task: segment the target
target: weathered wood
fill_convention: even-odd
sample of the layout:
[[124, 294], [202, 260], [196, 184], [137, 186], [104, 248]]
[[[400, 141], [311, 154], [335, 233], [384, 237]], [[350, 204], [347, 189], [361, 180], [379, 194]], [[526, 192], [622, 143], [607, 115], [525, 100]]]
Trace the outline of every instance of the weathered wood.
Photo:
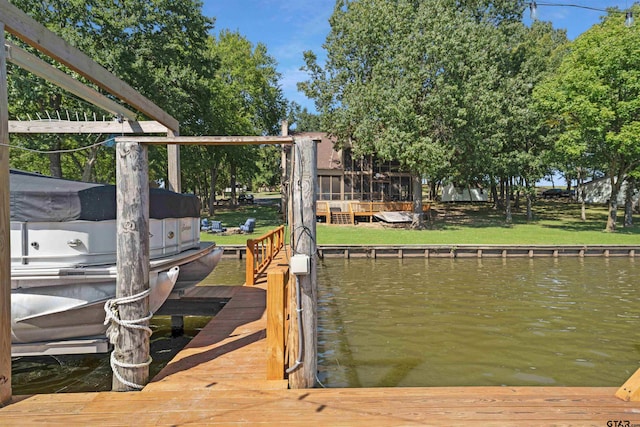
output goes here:
[[179, 125], [178, 121], [123, 81], [98, 64], [78, 49], [70, 45], [60, 37], [46, 28], [16, 7], [5, 0], [0, 0], [0, 14], [7, 30], [31, 46], [63, 64], [138, 110], [150, 118], [158, 121], [170, 129], [178, 129]]
[[267, 275], [267, 301], [266, 305], [267, 311], [267, 380], [279, 380], [284, 379], [285, 369], [285, 333], [284, 329], [285, 323], [286, 298], [287, 296], [285, 291], [289, 273], [288, 267], [279, 267], [269, 271]]
[[[9, 148], [5, 145], [9, 143], [8, 122], [7, 80], [5, 50], [0, 48], [0, 144], [5, 144], [0, 146], [0, 405], [10, 401], [12, 392], [11, 385], [11, 291], [10, 255], [10, 213], [9, 196], [10, 192], [9, 183]], [[4, 46], [5, 38], [4, 24], [0, 21], [0, 46]]]
[[176, 144], [172, 144], [167, 146], [168, 163], [168, 188], [172, 191], [179, 193], [181, 192], [181, 178], [180, 155], [180, 146]]
[[22, 49], [9, 41], [4, 42], [9, 50], [8, 60], [14, 64], [46, 80], [71, 93], [103, 109], [116, 115], [120, 115], [135, 122], [137, 114], [132, 111], [101, 94], [95, 90], [76, 79], [35, 56]]
[[[182, 193], [181, 182], [180, 148], [179, 144], [174, 144], [167, 146], [167, 155], [168, 185], [168, 189], [177, 193]], [[184, 320], [183, 316], [175, 315], [171, 317], [172, 333], [173, 336], [179, 336], [184, 334]], [[168, 135], [166, 136], [174, 137], [179, 135], [179, 129], [175, 129], [173, 130], [168, 130]]]
[[140, 136], [136, 137], [124, 137], [116, 138], [116, 142], [121, 141], [126, 141], [137, 142], [142, 144], [157, 145], [169, 145], [173, 144], [188, 145], [262, 145], [291, 144], [293, 141], [293, 137], [287, 136], [194, 136], [158, 137], [148, 136]]
[[[168, 181], [169, 189], [174, 192], [181, 193], [181, 177], [180, 154], [180, 146], [177, 144], [172, 144], [167, 146], [168, 166]], [[179, 136], [178, 129], [168, 131], [167, 137], [175, 137]]]
[[[137, 295], [149, 289], [149, 192], [147, 147], [137, 143], [122, 142], [117, 144], [116, 157], [117, 243], [117, 267], [116, 298], [123, 298]], [[116, 361], [129, 364], [143, 364], [149, 360], [149, 334], [144, 330], [112, 325], [117, 331], [114, 352]], [[118, 306], [119, 317], [123, 320], [136, 320], [145, 318], [149, 313], [147, 296], [139, 301]], [[149, 368], [147, 366], [136, 368], [117, 368], [125, 380], [140, 385], [145, 385], [149, 378]], [[136, 389], [121, 383], [114, 374], [112, 387], [113, 391], [128, 391]], [[148, 321], [141, 323], [148, 326]]]
[[[310, 256], [310, 274], [297, 276], [301, 292], [301, 298], [298, 302], [301, 310], [302, 324], [303, 347], [302, 351], [301, 366], [289, 373], [289, 385], [293, 388], [306, 388], [313, 387], [316, 383], [317, 361], [317, 316], [316, 243], [316, 211], [315, 207], [316, 195], [317, 160], [317, 141], [307, 138], [296, 139], [293, 147], [294, 153], [294, 164], [291, 185], [293, 190], [292, 199], [293, 228], [291, 233], [292, 255], [301, 254]], [[295, 357], [290, 357], [289, 364], [295, 366], [296, 360], [300, 361], [299, 351], [294, 344], [293, 349]], [[296, 321], [291, 321], [291, 325], [297, 325]]]
[[638, 369], [620, 388], [616, 391], [615, 396], [625, 401], [632, 401], [636, 402], [640, 401], [640, 369]]
[[129, 134], [152, 133], [167, 133], [167, 128], [156, 121], [124, 121], [121, 123], [117, 121], [78, 121], [56, 120], [39, 120], [19, 121], [9, 120], [9, 133], [39, 134], [40, 133], [73, 134]]

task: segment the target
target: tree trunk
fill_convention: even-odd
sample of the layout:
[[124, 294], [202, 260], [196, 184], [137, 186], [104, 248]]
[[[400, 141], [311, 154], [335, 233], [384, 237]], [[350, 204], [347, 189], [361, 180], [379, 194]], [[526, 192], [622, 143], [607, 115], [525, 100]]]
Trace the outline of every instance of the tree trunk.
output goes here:
[[[61, 160], [61, 154], [56, 152], [57, 153], [49, 153], [48, 156], [50, 163], [49, 167], [50, 171], [50, 175], [53, 177], [61, 178], [63, 177], [62, 173]], [[60, 138], [56, 136], [53, 148], [53, 150], [60, 150], [61, 146]]]
[[580, 190], [580, 192], [579, 196], [581, 200], [581, 219], [582, 221], [586, 221], [586, 200], [585, 202], [586, 195], [586, 191], [584, 186], [584, 182], [583, 178], [580, 178], [579, 186]]
[[87, 182], [91, 182], [91, 180], [94, 165], [97, 160], [99, 148], [98, 146], [95, 146], [90, 149], [88, 157], [83, 168], [82, 181]]
[[532, 209], [533, 199], [533, 195], [535, 190], [536, 189], [531, 187], [530, 183], [526, 180], [524, 181], [526, 192], [526, 213], [527, 221], [533, 221], [533, 213]]
[[413, 207], [413, 212], [411, 228], [414, 229], [424, 229], [424, 217], [422, 201], [422, 184], [421, 180], [420, 175], [413, 175], [412, 179]]
[[491, 193], [493, 200], [495, 210], [496, 209], [500, 209], [500, 205], [497, 191], [497, 187], [494, 180], [493, 182], [492, 180], [491, 187]]
[[218, 175], [218, 170], [217, 166], [212, 165], [210, 168], [211, 179], [210, 183], [209, 196], [209, 214], [212, 215], [215, 210], [216, 198], [215, 189], [217, 181]]
[[511, 190], [511, 187], [509, 183], [509, 179], [507, 179], [503, 182], [505, 183], [504, 187], [505, 201], [505, 208], [506, 216], [505, 220], [506, 224], [512, 224], [513, 218], [512, 220], [511, 199], [510, 194]]
[[635, 178], [628, 178], [627, 183], [625, 194], [625, 212], [624, 227], [633, 227], [633, 197], [636, 184]]
[[236, 205], [237, 201], [236, 186], [236, 176], [237, 168], [235, 163], [231, 161], [230, 167], [231, 183], [230, 181], [231, 191], [231, 201], [232, 205]]
[[617, 200], [622, 180], [612, 175], [610, 179], [611, 185], [611, 193], [609, 203], [609, 212], [605, 231], [610, 232], [614, 232], [616, 229], [617, 214], [618, 204]]

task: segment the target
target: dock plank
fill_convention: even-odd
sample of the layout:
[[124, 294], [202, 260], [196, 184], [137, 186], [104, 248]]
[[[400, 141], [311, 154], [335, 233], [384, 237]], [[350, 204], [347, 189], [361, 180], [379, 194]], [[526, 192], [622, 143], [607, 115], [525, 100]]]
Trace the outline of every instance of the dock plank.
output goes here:
[[610, 420], [627, 420], [631, 423], [640, 422], [640, 404], [624, 402], [614, 397], [615, 388], [505, 387], [443, 387], [435, 388], [325, 389], [295, 390], [257, 390], [253, 389], [221, 390], [150, 391], [135, 393], [100, 393], [73, 395], [45, 395], [28, 398], [0, 410], [0, 423], [7, 426], [43, 423], [53, 424], [94, 422], [99, 425], [167, 425], [279, 424], [298, 425], [312, 423], [319, 425], [453, 425], [605, 425]]

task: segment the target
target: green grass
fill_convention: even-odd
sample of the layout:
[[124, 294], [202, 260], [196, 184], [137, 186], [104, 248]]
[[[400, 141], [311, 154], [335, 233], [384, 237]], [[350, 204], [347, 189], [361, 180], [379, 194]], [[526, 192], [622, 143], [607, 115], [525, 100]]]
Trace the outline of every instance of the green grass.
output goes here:
[[[621, 227], [623, 212], [619, 212], [619, 229], [614, 233], [604, 232], [607, 216], [606, 206], [590, 206], [587, 210], [587, 221], [580, 221], [580, 205], [563, 201], [540, 201], [534, 207], [534, 221], [527, 223], [524, 211], [514, 210], [512, 226], [506, 226], [503, 213], [493, 210], [489, 205], [455, 204], [436, 204], [432, 211], [433, 220], [428, 223], [428, 230], [413, 230], [384, 226], [379, 223], [362, 223], [355, 226], [345, 226], [317, 224], [317, 244], [357, 244], [361, 245], [384, 244], [498, 244], [587, 245], [610, 244], [615, 245], [640, 244], [640, 225], [625, 229]], [[237, 227], [249, 217], [255, 217], [257, 221], [256, 232], [251, 235], [214, 235], [203, 233], [202, 240], [214, 240], [219, 244], [245, 244], [247, 239], [258, 237], [273, 229], [283, 222], [276, 206], [265, 206], [251, 205], [230, 209], [217, 210], [213, 219], [222, 221], [225, 227]]]
[[274, 199], [272, 204], [268, 205], [244, 205], [233, 208], [223, 207], [216, 210], [213, 215], [207, 217], [213, 220], [222, 221], [223, 227], [228, 229], [237, 228], [249, 218], [256, 218], [256, 227], [254, 233], [248, 234], [233, 234], [229, 233], [217, 234], [201, 233], [201, 241], [214, 241], [218, 244], [246, 244], [247, 239], [259, 237], [274, 229], [283, 223], [282, 216], [278, 211], [279, 199]]

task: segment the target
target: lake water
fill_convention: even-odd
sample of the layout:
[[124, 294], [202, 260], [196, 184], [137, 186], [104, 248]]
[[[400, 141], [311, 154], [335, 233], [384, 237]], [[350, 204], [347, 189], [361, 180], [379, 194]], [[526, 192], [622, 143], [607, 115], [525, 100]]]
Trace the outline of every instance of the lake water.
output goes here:
[[[324, 259], [319, 266], [319, 380], [328, 387], [500, 385], [619, 386], [640, 366], [640, 262], [629, 258], [582, 258], [486, 259]], [[107, 355], [28, 358], [13, 360], [13, 394], [110, 390], [111, 376]], [[186, 337], [171, 338], [169, 317], [155, 317], [153, 323], [151, 377], [160, 370], [210, 318], [186, 317]], [[206, 282], [210, 284], [238, 284], [244, 281], [244, 261], [224, 259]]]
[[441, 386], [477, 385], [620, 386], [640, 365], [640, 263], [630, 258], [538, 258], [534, 259], [447, 259], [325, 260], [319, 270], [319, 300], [319, 379], [327, 387]]

